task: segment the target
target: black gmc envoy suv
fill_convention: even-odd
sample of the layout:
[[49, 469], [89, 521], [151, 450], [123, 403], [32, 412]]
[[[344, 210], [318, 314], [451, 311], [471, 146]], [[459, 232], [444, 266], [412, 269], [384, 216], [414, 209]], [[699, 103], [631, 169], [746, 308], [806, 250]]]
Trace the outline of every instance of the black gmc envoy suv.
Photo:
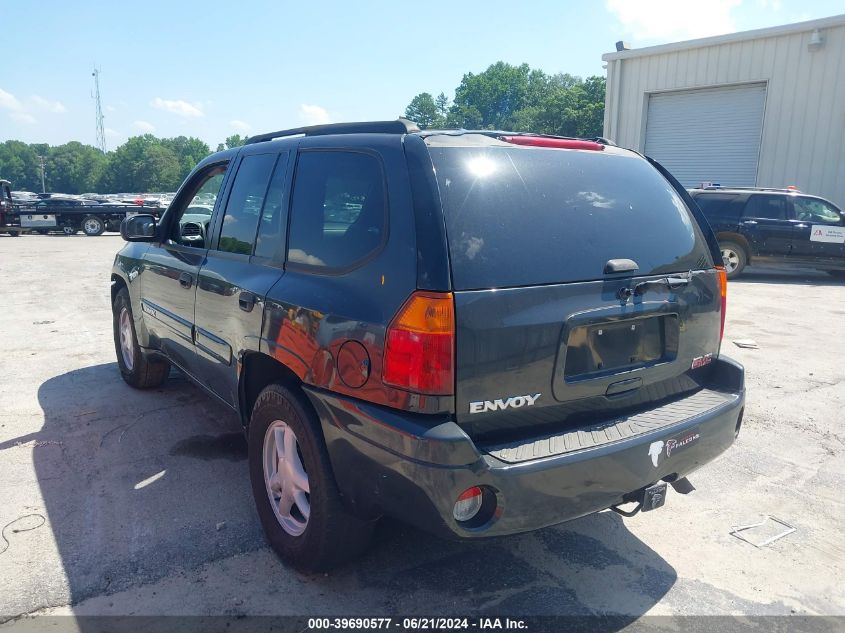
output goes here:
[[195, 168], [162, 218], [139, 214], [124, 221], [121, 234], [129, 243], [117, 254], [111, 277], [115, 347], [121, 375], [134, 388], [156, 387], [174, 366], [239, 415], [248, 438], [249, 470], [258, 514], [270, 543], [285, 560], [303, 570], [327, 569], [357, 555], [368, 544], [375, 521], [385, 514], [446, 537], [477, 538], [537, 529], [609, 508], [628, 515], [662, 506], [669, 482], [681, 494], [692, 489], [685, 476], [730, 447], [741, 427], [745, 395], [743, 366], [720, 355], [726, 296], [726, 277], [716, 238], [688, 193], [658, 163], [608, 142], [506, 132], [458, 130], [422, 131], [407, 120], [300, 127], [254, 137], [244, 146], [210, 155]]

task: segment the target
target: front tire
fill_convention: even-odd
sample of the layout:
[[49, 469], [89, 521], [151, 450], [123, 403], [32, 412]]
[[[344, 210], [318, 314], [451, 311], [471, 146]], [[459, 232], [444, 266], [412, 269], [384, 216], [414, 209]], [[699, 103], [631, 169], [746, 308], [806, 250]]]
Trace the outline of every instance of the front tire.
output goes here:
[[353, 517], [344, 507], [333, 474], [318, 419], [302, 395], [278, 384], [271, 384], [259, 394], [252, 412], [248, 436], [250, 477], [257, 510], [268, 542], [282, 559], [299, 570], [313, 572], [331, 569], [359, 555], [370, 543], [374, 522]]
[[748, 258], [746, 250], [739, 243], [728, 241], [720, 242], [720, 249], [728, 279], [733, 279], [739, 276], [743, 271], [747, 264]]
[[165, 360], [153, 357], [138, 346], [128, 290], [124, 287], [118, 292], [113, 305], [113, 324], [114, 340], [117, 360], [121, 375], [125, 382], [135, 388], [150, 388], [160, 386], [168, 376], [170, 369], [170, 363]]
[[102, 219], [96, 216], [90, 215], [84, 218], [82, 222], [82, 229], [86, 236], [98, 236], [105, 232], [105, 224]]

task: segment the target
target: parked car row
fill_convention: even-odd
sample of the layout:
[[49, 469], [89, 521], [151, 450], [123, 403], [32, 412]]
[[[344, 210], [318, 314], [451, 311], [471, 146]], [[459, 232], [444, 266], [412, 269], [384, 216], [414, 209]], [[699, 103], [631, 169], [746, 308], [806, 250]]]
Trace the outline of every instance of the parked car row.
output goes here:
[[36, 193], [20, 191], [10, 191], [10, 183], [5, 182], [0, 220], [0, 232], [18, 235], [22, 232], [34, 232], [44, 234], [57, 231], [67, 234], [74, 234], [80, 231], [90, 236], [97, 236], [108, 230], [119, 231], [122, 220], [141, 211], [159, 215], [166, 206], [163, 201], [169, 200], [170, 194], [151, 195], [116, 195], [102, 196], [95, 194], [72, 195], [56, 193]]

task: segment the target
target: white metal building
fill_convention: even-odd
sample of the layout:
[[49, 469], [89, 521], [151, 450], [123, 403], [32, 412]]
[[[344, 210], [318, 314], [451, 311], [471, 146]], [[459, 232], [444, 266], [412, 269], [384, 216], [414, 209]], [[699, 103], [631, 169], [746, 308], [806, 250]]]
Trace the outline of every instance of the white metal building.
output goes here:
[[608, 76], [603, 134], [621, 146], [634, 148], [660, 161], [687, 187], [707, 181], [732, 186], [798, 187], [802, 191], [826, 197], [845, 210], [845, 15], [806, 22], [639, 49], [604, 54]]

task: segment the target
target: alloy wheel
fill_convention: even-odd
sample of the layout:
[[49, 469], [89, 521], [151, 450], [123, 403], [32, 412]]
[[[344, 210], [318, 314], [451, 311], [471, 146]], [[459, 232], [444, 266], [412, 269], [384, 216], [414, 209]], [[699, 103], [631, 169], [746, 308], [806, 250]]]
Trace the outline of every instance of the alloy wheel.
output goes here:
[[303, 464], [298, 441], [293, 429], [283, 421], [277, 420], [270, 424], [265, 435], [263, 450], [263, 466], [265, 485], [269, 500], [279, 524], [291, 536], [300, 536], [306, 529], [310, 514], [310, 489], [309, 480]]
[[120, 348], [125, 367], [131, 372], [134, 367], [134, 338], [132, 329], [131, 316], [127, 308], [122, 307], [119, 318], [119, 330]]
[[721, 253], [724, 265], [727, 273], [731, 273], [737, 269], [740, 261], [739, 255], [734, 250], [727, 248], [722, 248]]

